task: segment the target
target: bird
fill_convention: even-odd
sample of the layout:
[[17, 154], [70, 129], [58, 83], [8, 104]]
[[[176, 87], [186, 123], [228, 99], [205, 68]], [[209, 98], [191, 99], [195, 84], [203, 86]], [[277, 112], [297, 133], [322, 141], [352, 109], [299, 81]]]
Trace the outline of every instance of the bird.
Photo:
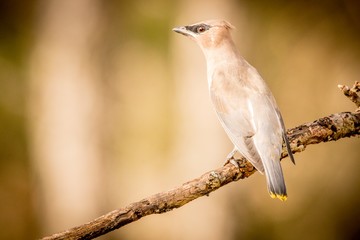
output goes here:
[[280, 162], [283, 140], [291, 161], [296, 164], [292, 154], [283, 119], [274, 97], [269, 88], [257, 70], [242, 57], [236, 47], [231, 35], [234, 26], [224, 20], [217, 20], [204, 21], [189, 25], [173, 28], [174, 32], [184, 35], [195, 41], [205, 55], [207, 70], [207, 76], [210, 98], [219, 120], [230, 140], [234, 144], [234, 148], [227, 157], [228, 162], [234, 160], [234, 155], [238, 152], [244, 157], [262, 174], [266, 175], [267, 188], [271, 198], [277, 198], [283, 201], [287, 200], [287, 192]]

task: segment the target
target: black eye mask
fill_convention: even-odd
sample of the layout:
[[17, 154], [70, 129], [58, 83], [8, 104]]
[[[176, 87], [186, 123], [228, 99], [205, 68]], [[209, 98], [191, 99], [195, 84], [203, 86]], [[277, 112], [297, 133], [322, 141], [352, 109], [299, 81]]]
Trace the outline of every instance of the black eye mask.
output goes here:
[[[211, 28], [212, 27], [206, 24], [196, 24], [198, 25], [185, 26], [186, 29], [197, 34], [203, 32], [204, 32]], [[203, 31], [199, 31], [199, 29], [203, 29]]]

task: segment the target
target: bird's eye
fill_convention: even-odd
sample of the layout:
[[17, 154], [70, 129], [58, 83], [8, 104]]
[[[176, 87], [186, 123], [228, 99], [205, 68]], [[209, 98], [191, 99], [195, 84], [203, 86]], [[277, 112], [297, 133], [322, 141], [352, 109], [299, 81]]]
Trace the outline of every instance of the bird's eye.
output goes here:
[[202, 33], [206, 31], [206, 28], [203, 26], [199, 26], [197, 29], [197, 33]]

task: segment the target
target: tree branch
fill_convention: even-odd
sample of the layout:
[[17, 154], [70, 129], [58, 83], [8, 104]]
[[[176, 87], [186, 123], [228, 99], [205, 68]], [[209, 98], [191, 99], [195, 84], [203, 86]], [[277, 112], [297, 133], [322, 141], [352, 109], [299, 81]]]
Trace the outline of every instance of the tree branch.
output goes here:
[[[91, 239], [105, 234], [137, 220], [145, 216], [153, 214], [160, 214], [180, 207], [202, 196], [208, 195], [213, 191], [231, 182], [246, 178], [252, 175], [256, 170], [245, 158], [239, 160], [239, 168], [231, 164], [227, 164], [215, 170], [210, 171], [197, 178], [187, 182], [176, 188], [150, 196], [140, 201], [132, 203], [125, 207], [115, 210], [87, 223], [53, 235], [43, 238], [44, 240], [57, 239]], [[360, 85], [357, 81], [352, 88], [346, 86], [338, 85], [342, 92], [347, 96], [357, 105], [358, 109], [354, 112], [344, 112], [330, 115], [319, 119], [313, 122], [304, 124], [287, 131], [291, 147], [293, 153], [304, 151], [306, 147], [311, 144], [317, 144], [321, 142], [334, 141], [347, 137], [360, 136], [360, 120], [359, 101]], [[282, 158], [287, 156], [285, 147], [283, 147]]]

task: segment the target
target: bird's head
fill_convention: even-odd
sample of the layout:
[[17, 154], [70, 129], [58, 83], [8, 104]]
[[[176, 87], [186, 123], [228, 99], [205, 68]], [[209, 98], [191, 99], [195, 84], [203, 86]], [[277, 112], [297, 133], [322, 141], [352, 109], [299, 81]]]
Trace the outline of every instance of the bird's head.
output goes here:
[[218, 46], [227, 40], [231, 40], [230, 30], [234, 28], [231, 24], [226, 21], [222, 20], [209, 20], [190, 25], [173, 28], [173, 31], [184, 35], [194, 40], [201, 48], [206, 49], [210, 49]]

